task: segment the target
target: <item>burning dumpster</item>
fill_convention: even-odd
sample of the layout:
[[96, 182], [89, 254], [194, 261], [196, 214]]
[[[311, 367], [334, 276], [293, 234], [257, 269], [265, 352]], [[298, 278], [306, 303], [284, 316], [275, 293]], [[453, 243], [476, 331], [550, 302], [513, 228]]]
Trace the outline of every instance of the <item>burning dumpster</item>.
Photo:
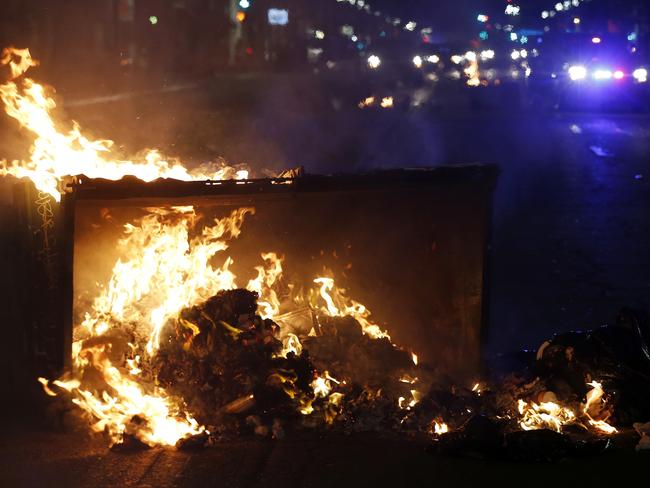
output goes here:
[[[259, 319], [273, 321], [276, 332], [268, 331], [283, 343], [275, 355], [294, 353], [312, 343], [312, 360], [340, 369], [320, 373], [333, 375], [353, 371], [368, 381], [383, 385], [388, 369], [404, 370], [420, 362], [458, 377], [474, 377], [480, 366], [480, 351], [484, 322], [485, 272], [491, 196], [496, 177], [495, 167], [470, 166], [421, 170], [400, 170], [350, 176], [309, 176], [248, 181], [186, 182], [164, 180], [148, 183], [129, 178], [117, 182], [81, 179], [63, 199], [66, 242], [68, 297], [65, 301], [67, 321], [62, 346], [74, 344], [66, 355], [76, 364], [88, 361], [108, 376], [107, 368], [95, 353], [109, 350], [139, 374], [154, 366], [141, 364], [181, 337], [187, 349], [202, 332], [207, 311], [200, 307], [223, 290], [246, 289], [255, 293], [260, 304], [231, 313], [226, 323], [233, 335], [241, 332], [236, 323], [243, 314], [259, 313]], [[363, 352], [353, 340], [344, 355], [332, 359], [332, 350], [343, 351], [346, 334], [376, 340], [387, 347]], [[189, 335], [169, 336], [179, 319]], [[336, 345], [316, 339], [336, 335]], [[398, 355], [393, 344], [400, 344]]]

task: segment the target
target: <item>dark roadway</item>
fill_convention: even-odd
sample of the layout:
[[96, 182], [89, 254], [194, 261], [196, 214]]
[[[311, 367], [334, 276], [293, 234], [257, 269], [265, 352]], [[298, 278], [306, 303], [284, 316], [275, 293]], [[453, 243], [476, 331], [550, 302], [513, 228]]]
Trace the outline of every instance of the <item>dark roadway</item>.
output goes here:
[[[261, 91], [256, 79], [241, 78], [234, 89], [222, 79], [162, 94], [149, 93], [107, 103], [67, 103], [66, 113], [98, 135], [115, 139], [129, 151], [153, 146], [196, 163], [221, 156], [233, 163], [248, 163], [256, 170], [304, 165], [309, 172], [355, 172], [377, 168], [485, 162], [499, 164], [502, 173], [495, 197], [491, 276], [490, 325], [486, 354], [536, 346], [551, 334], [569, 329], [598, 326], [612, 319], [621, 306], [647, 307], [650, 288], [650, 167], [650, 117], [644, 114], [540, 113], [533, 111], [474, 111], [463, 101], [448, 102], [442, 97], [440, 110], [407, 114], [398, 111], [364, 112], [357, 110], [334, 111], [310, 80], [267, 79]], [[433, 486], [452, 483], [462, 486], [490, 483], [524, 486], [603, 486], [642, 478], [648, 456], [627, 451], [530, 469], [529, 465], [431, 457], [419, 444], [365, 438], [289, 439], [275, 443], [259, 441], [228, 444], [194, 454], [158, 449], [135, 454], [110, 453], [103, 441], [72, 434], [45, 432], [16, 436], [5, 432], [0, 443], [0, 486]], [[4, 130], [0, 138], [0, 155], [16, 153], [15, 134]]]
[[0, 443], [0, 487], [207, 487], [232, 488], [280, 487], [284, 488], [353, 487], [431, 487], [442, 486], [563, 487], [631, 485], [645, 478], [648, 454], [620, 451], [585, 459], [574, 459], [552, 464], [509, 463], [476, 459], [462, 459], [438, 456], [427, 453], [423, 444], [411, 442], [362, 437], [321, 436], [292, 438], [279, 441], [241, 441], [218, 445], [201, 451], [185, 452], [159, 448], [133, 453], [117, 453], [107, 450], [104, 443], [78, 435], [49, 433], [30, 436], [21, 435], [20, 441]]

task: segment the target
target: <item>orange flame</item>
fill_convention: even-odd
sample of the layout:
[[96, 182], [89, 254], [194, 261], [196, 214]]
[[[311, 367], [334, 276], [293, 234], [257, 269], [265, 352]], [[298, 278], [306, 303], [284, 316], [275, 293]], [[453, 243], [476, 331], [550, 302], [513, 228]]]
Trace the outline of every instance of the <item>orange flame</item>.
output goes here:
[[[211, 265], [214, 257], [228, 249], [228, 241], [239, 236], [246, 215], [254, 212], [253, 208], [239, 208], [227, 217], [215, 220], [212, 226], [205, 227], [197, 237], [189, 238], [199, 218], [192, 207], [178, 207], [171, 209], [153, 209], [137, 223], [125, 225], [125, 236], [118, 243], [120, 258], [116, 263], [109, 283], [101, 288], [84, 320], [75, 330], [76, 340], [73, 346], [74, 378], [66, 382], [56, 381], [52, 383], [72, 393], [74, 402], [95, 418], [94, 431], [107, 431], [114, 442], [120, 442], [125, 433], [132, 433], [148, 444], [174, 445], [179, 439], [202, 432], [204, 428], [182, 409], [182, 402], [169, 396], [162, 388], [148, 386], [141, 376], [140, 355], [126, 361], [124, 366], [114, 365], [109, 358], [110, 339], [106, 332], [123, 323], [136, 324], [136, 335], [146, 340], [145, 353], [155, 355], [159, 347], [161, 331], [168, 320], [178, 315], [181, 310], [207, 299], [223, 289], [236, 288], [235, 277], [229, 268], [233, 260], [225, 255], [220, 266]], [[82, 385], [83, 373], [90, 370], [100, 373], [103, 385]], [[40, 379], [47, 394], [54, 394], [47, 381]], [[141, 419], [137, 428], [130, 426], [133, 418]]]
[[[519, 424], [523, 430], [533, 430], [546, 428], [561, 432], [565, 425], [576, 423], [586, 426], [580, 422], [575, 412], [569, 408], [554, 402], [528, 403], [520, 399], [518, 403], [518, 410], [521, 417]], [[604, 391], [601, 384], [595, 381], [586, 384], [593, 387], [586, 395], [586, 402], [583, 406], [581, 414], [586, 418], [588, 425], [595, 428], [599, 433], [610, 434], [618, 433], [617, 429], [606, 422], [610, 414], [605, 408]], [[594, 417], [602, 417], [597, 421]]]
[[150, 150], [142, 159], [133, 161], [122, 159], [113, 151], [113, 142], [109, 140], [92, 140], [83, 135], [81, 129], [75, 122], [69, 130], [61, 130], [52, 118], [52, 112], [56, 107], [56, 103], [46, 92], [43, 86], [26, 77], [19, 84], [13, 80], [38, 64], [31, 57], [28, 49], [7, 48], [3, 51], [0, 63], [10, 67], [13, 79], [0, 86], [0, 96], [7, 114], [18, 121], [20, 125], [34, 135], [30, 161], [0, 162], [0, 176], [12, 175], [18, 178], [27, 178], [33, 181], [38, 190], [50, 195], [58, 201], [61, 197], [63, 181], [66, 177], [84, 175], [90, 178], [100, 178], [115, 180], [131, 175], [148, 182], [160, 178], [170, 178], [187, 181], [198, 180], [244, 179], [248, 177], [248, 172], [239, 172], [225, 165], [206, 166], [190, 171], [177, 161], [166, 159], [156, 150]]
[[336, 287], [334, 279], [326, 277], [319, 277], [313, 282], [320, 285], [320, 295], [326, 306], [321, 307], [321, 311], [329, 316], [336, 317], [351, 316], [355, 318], [361, 326], [364, 333], [369, 336], [376, 339], [381, 338], [390, 338], [387, 332], [382, 330], [379, 326], [370, 321], [371, 312], [364, 305], [346, 296], [345, 291]]
[[19, 49], [12, 47], [4, 48], [0, 57], [0, 65], [8, 65], [12, 74], [10, 78], [12, 80], [20, 76], [24, 73], [31, 67], [38, 66], [38, 62], [32, 59], [29, 49]]
[[[606, 422], [609, 417], [609, 412], [605, 411], [605, 406], [606, 402], [603, 397], [605, 393], [602, 387], [602, 384], [594, 380], [587, 384], [593, 388], [586, 394], [586, 402], [583, 408], [583, 412], [588, 419], [589, 424], [604, 434], [613, 434], [619, 432], [616, 428]], [[599, 416], [604, 418], [597, 420], [592, 417]]]

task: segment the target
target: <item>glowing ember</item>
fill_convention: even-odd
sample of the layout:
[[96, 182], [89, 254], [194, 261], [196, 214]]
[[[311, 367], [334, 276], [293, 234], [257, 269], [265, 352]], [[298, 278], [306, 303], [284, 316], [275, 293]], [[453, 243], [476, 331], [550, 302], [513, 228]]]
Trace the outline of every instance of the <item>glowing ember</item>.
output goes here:
[[411, 375], [405, 374], [407, 375], [404, 375], [398, 380], [403, 383], [414, 384], [418, 382], [418, 378], [416, 377], [412, 377]]
[[407, 401], [406, 397], [398, 397], [398, 405], [400, 409], [404, 409], [409, 410], [415, 406], [419, 402], [421, 398], [420, 392], [417, 390], [410, 390], [411, 395], [411, 399]]

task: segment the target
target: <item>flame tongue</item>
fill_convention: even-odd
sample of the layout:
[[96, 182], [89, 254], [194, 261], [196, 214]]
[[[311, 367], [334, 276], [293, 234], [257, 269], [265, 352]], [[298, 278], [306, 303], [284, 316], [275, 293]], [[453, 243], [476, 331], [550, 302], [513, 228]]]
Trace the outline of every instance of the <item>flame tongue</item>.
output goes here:
[[37, 61], [32, 59], [29, 49], [18, 49], [12, 47], [8, 48], [4, 48], [0, 57], [0, 65], [5, 65], [9, 66], [11, 74], [10, 79], [12, 80], [20, 76], [27, 71], [30, 67], [34, 67], [38, 65]]
[[[233, 260], [224, 255], [222, 265], [214, 267], [211, 263], [214, 257], [228, 249], [228, 241], [237, 237], [246, 216], [254, 212], [253, 208], [240, 208], [204, 229], [195, 238], [189, 238], [199, 218], [191, 206], [169, 209], [153, 209], [138, 222], [125, 226], [125, 235], [118, 244], [121, 256], [115, 265], [108, 285], [101, 290], [81, 325], [74, 330], [78, 336], [73, 348], [75, 379], [68, 382], [57, 381], [53, 384], [72, 393], [74, 402], [95, 418], [94, 431], [107, 431], [114, 442], [120, 442], [125, 433], [133, 434], [148, 444], [173, 445], [180, 439], [203, 432], [204, 428], [182, 409], [182, 400], [170, 397], [164, 389], [149, 385], [142, 376], [142, 369], [138, 367], [140, 355], [126, 361], [124, 366], [114, 364], [110, 358], [115, 339], [109, 332], [122, 323], [136, 324], [136, 334], [141, 337], [148, 356], [155, 355], [160, 345], [160, 334], [167, 320], [178, 315], [182, 309], [206, 299], [221, 290], [235, 288], [235, 277], [229, 269]], [[101, 377], [102, 383], [89, 385], [84, 379], [89, 371], [96, 372], [90, 377]], [[46, 381], [41, 379], [47, 394], [55, 394]], [[263, 294], [267, 292], [264, 284], [259, 287]], [[129, 344], [134, 353], [138, 347]]]
[[[30, 161], [16, 161], [0, 164], [0, 176], [10, 175], [32, 180], [39, 190], [52, 196], [58, 201], [61, 196], [60, 186], [65, 177], [83, 175], [88, 177], [115, 180], [131, 175], [148, 182], [160, 178], [170, 178], [187, 181], [194, 180], [218, 180], [230, 178], [246, 179], [249, 174], [245, 171], [238, 171], [226, 165], [200, 168], [191, 172], [179, 162], [166, 159], [156, 150], [151, 150], [141, 159], [134, 161], [121, 159], [113, 152], [113, 142], [108, 140], [91, 140], [83, 135], [79, 126], [75, 123], [69, 131], [61, 131], [50, 115], [56, 106], [55, 101], [47, 95], [44, 87], [25, 77], [20, 84], [12, 80], [0, 86], [0, 97], [8, 114], [34, 135]], [[9, 65], [13, 79], [23, 74], [28, 68], [37, 64], [31, 57], [28, 49], [10, 49], [3, 50], [0, 64]]]
[[[596, 381], [593, 381], [587, 384], [593, 388], [586, 394], [586, 402], [583, 408], [583, 412], [588, 419], [589, 424], [601, 432], [607, 434], [613, 434], [619, 432], [616, 428], [606, 422], [609, 417], [609, 413], [605, 407], [605, 401], [604, 397], [605, 393], [602, 387], [602, 384]], [[594, 417], [602, 417], [598, 420], [594, 419]]]
[[[579, 418], [571, 408], [563, 406], [553, 401], [537, 403], [533, 402], [528, 403], [521, 399], [518, 402], [518, 410], [521, 417], [519, 423], [522, 429], [529, 430], [548, 428], [561, 433], [564, 426], [579, 422]], [[605, 394], [601, 384], [595, 380], [586, 384], [593, 388], [586, 394], [586, 401], [582, 408], [582, 419], [587, 421], [582, 426], [587, 427], [587, 424], [603, 434], [613, 434], [619, 432], [616, 428], [606, 422], [610, 414], [606, 407]], [[598, 421], [593, 417], [599, 417]]]

